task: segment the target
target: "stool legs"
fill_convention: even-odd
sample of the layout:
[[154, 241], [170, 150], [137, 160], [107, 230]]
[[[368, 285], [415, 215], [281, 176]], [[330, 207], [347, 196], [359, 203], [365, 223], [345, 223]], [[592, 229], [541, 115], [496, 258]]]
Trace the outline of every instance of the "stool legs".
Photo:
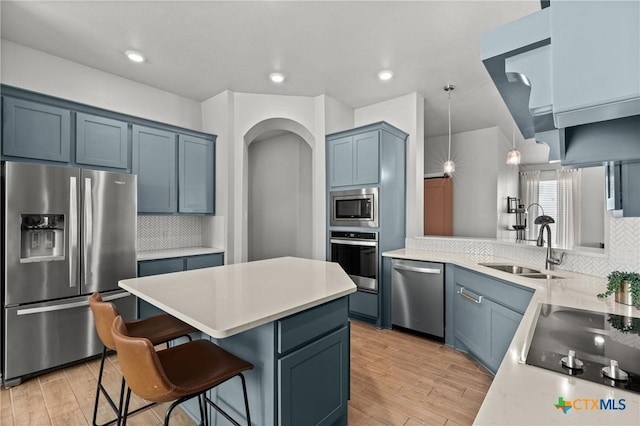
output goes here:
[[[215, 409], [223, 415], [228, 421], [237, 426], [242, 426], [232, 418], [212, 401], [206, 397], [205, 392], [195, 395], [189, 395], [181, 398], [175, 401], [170, 405], [165, 414], [164, 425], [168, 426], [171, 413], [178, 405], [197, 396], [199, 402], [199, 406], [201, 418], [201, 425], [208, 426], [209, 422], [207, 414], [205, 401], [209, 403]], [[117, 423], [120, 426], [126, 426], [128, 415], [133, 413], [128, 413], [128, 409], [130, 401], [131, 389], [127, 387], [126, 397], [121, 415], [122, 422]], [[245, 378], [242, 373], [237, 374], [241, 380], [246, 413], [247, 423], [250, 426], [251, 424], [249, 408]]]

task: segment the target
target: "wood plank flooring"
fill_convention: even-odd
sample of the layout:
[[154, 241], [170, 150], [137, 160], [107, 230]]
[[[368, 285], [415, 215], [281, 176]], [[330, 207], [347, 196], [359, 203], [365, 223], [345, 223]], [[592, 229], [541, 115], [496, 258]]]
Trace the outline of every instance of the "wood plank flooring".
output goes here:
[[[397, 426], [440, 425], [471, 425], [493, 378], [465, 355], [434, 341], [393, 330], [381, 330], [357, 321], [351, 321], [351, 399], [349, 403], [349, 425], [354, 426], [392, 425]], [[8, 390], [0, 389], [0, 425], [59, 425], [70, 426], [91, 424], [99, 360], [94, 360], [34, 378]], [[131, 417], [129, 423], [134, 426], [161, 425], [167, 404], [163, 404]], [[112, 395], [119, 395], [120, 373], [117, 358], [112, 354], [105, 366], [105, 385]], [[181, 410], [175, 410], [171, 419], [171, 426], [195, 424]], [[108, 420], [113, 414], [102, 398], [98, 415], [98, 423]], [[133, 409], [145, 403], [137, 397], [131, 401]]]

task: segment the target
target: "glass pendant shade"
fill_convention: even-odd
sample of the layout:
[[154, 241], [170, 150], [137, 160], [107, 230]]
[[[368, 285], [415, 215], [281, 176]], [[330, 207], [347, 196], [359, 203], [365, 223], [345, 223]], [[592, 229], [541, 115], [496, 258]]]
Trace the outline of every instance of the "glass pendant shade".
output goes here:
[[507, 157], [506, 164], [511, 165], [519, 165], [521, 162], [521, 153], [516, 149], [515, 144], [515, 121], [512, 125], [512, 144], [513, 142], [512, 149], [508, 152]]
[[508, 152], [507, 157], [506, 164], [511, 165], [516, 165], [520, 164], [521, 160], [521, 155], [520, 153], [517, 149], [513, 148]]
[[444, 164], [444, 173], [446, 174], [450, 174], [454, 172], [455, 172], [455, 164], [453, 160], [447, 160]]

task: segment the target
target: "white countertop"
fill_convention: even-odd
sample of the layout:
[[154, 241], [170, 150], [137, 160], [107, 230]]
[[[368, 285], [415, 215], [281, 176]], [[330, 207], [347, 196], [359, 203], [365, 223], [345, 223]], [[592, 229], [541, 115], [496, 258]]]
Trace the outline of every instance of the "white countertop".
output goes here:
[[[615, 303], [612, 296], [603, 300], [595, 296], [606, 289], [606, 279], [558, 270], [552, 271], [554, 275], [566, 277], [564, 279], [542, 280], [526, 278], [478, 265], [479, 262], [494, 263], [514, 263], [540, 270], [542, 266], [528, 264], [499, 257], [408, 249], [401, 249], [382, 254], [387, 257], [450, 263], [491, 276], [535, 289], [534, 295], [479, 411], [474, 424], [483, 425], [640, 425], [640, 395], [564, 375], [524, 364], [525, 350], [530, 341], [535, 326], [534, 322], [540, 303], [546, 303], [617, 314], [640, 317], [639, 309]], [[585, 410], [571, 409], [565, 414], [553, 406], [561, 396], [566, 401], [581, 399], [625, 399], [626, 410]]]
[[188, 323], [214, 338], [224, 338], [290, 315], [355, 292], [357, 287], [340, 266], [336, 263], [291, 257], [279, 258], [130, 279], [120, 281], [118, 285], [133, 294]]
[[211, 247], [191, 247], [187, 248], [181, 248], [167, 249], [144, 251], [137, 252], [137, 260], [139, 261], [160, 259], [169, 258], [189, 256], [208, 254], [224, 253], [226, 249]]

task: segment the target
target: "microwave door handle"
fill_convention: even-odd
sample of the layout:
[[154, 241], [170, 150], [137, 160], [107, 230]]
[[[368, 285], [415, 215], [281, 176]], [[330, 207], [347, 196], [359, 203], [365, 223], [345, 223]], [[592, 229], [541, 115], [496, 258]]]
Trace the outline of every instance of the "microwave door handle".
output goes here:
[[68, 255], [69, 273], [69, 287], [76, 287], [77, 277], [77, 242], [78, 238], [77, 234], [78, 230], [78, 220], [77, 215], [78, 211], [77, 186], [76, 177], [70, 177], [69, 200], [69, 221], [68, 225], [69, 245], [68, 243], [69, 251]]

